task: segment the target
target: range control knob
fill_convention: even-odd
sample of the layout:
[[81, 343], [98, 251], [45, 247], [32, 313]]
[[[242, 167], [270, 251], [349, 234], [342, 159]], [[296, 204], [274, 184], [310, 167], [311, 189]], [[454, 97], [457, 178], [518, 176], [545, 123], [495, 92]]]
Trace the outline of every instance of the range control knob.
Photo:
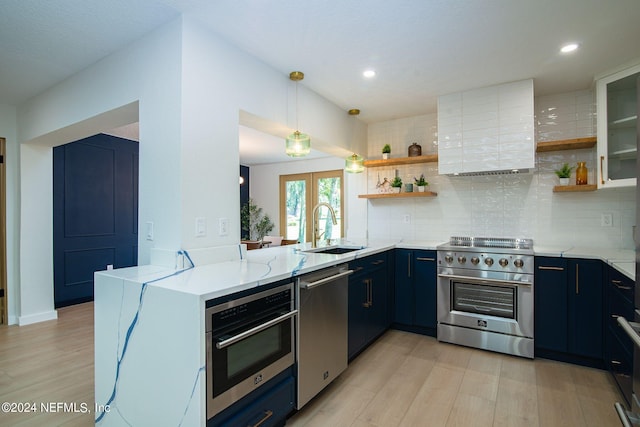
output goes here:
[[479, 258], [474, 256], [474, 257], [471, 258], [471, 263], [474, 265], [478, 265], [480, 261]]
[[522, 268], [524, 264], [525, 263], [521, 260], [523, 259], [516, 259], [514, 262], [514, 266], [518, 268]]
[[466, 257], [462, 256], [459, 256], [458, 259], [457, 259], [460, 264], [465, 264], [466, 262]]
[[493, 258], [489, 257], [485, 259], [485, 264], [488, 266], [492, 266], [494, 262]]
[[499, 261], [499, 265], [503, 267], [506, 267], [508, 264], [508, 260], [505, 258], [501, 258]]
[[446, 255], [445, 257], [445, 261], [449, 264], [451, 264], [453, 261], [453, 257], [450, 255]]

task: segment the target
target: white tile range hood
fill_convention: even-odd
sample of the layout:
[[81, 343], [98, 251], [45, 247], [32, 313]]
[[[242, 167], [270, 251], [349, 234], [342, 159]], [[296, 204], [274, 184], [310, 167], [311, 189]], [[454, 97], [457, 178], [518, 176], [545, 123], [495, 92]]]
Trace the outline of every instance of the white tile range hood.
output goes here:
[[438, 165], [440, 174], [453, 175], [476, 175], [525, 172], [534, 167], [535, 160], [533, 79], [519, 81], [440, 96], [438, 100]]

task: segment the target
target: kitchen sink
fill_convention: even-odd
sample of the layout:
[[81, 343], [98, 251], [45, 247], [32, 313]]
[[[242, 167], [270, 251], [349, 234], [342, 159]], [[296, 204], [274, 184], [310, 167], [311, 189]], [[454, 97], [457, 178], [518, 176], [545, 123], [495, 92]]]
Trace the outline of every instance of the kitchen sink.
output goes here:
[[336, 254], [342, 254], [363, 249], [365, 247], [341, 246], [328, 246], [330, 247], [325, 247], [310, 249], [301, 252], [313, 253]]

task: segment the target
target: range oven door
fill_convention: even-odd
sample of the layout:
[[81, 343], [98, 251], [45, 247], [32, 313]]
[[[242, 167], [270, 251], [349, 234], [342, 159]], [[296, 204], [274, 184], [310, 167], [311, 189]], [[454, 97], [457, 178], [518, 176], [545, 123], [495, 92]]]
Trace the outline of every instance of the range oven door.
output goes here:
[[293, 309], [293, 284], [281, 287], [208, 308], [206, 312], [207, 331], [206, 335], [207, 351], [206, 357], [207, 381], [207, 419], [211, 418], [286, 369], [294, 364], [294, 321], [297, 311]]
[[459, 274], [449, 269], [438, 273], [437, 311], [438, 323], [529, 338], [533, 338], [534, 314], [533, 275], [522, 275], [494, 273], [490, 275], [486, 272], [478, 272], [472, 271]]

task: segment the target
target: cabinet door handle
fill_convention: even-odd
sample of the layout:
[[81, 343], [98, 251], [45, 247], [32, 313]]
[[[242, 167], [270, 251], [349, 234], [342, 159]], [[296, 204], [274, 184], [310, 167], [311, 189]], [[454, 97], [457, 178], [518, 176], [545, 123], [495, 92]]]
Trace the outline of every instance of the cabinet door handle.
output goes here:
[[539, 270], [545, 270], [560, 271], [564, 271], [564, 269], [563, 267], [547, 266], [538, 266]]
[[373, 261], [372, 264], [373, 265], [379, 265], [384, 263], [384, 260], [375, 260], [377, 261]]
[[611, 364], [614, 365], [618, 366], [622, 365], [622, 362], [621, 362], [617, 360], [611, 360]]
[[603, 168], [604, 158], [606, 157], [602, 156], [600, 158], [600, 168], [601, 184], [603, 185], [605, 184]]
[[617, 280], [611, 280], [612, 282], [616, 287], [617, 288], [621, 290], [631, 290], [632, 288], [633, 287], [627, 286], [623, 286], [621, 281]]
[[407, 277], [411, 278], [411, 254], [407, 254], [407, 266], [408, 268], [407, 273]]
[[576, 264], [576, 270], [575, 287], [575, 291], [576, 295], [579, 295], [579, 264]]
[[365, 302], [362, 303], [363, 307], [368, 308], [370, 307], [369, 296], [369, 279], [364, 279], [363, 281], [365, 288]]
[[415, 259], [418, 261], [431, 261], [431, 262], [435, 261], [435, 258], [418, 257]]
[[370, 279], [368, 280], [369, 294], [369, 307], [371, 307], [373, 306], [372, 295], [372, 279]]
[[264, 417], [251, 427], [259, 427], [264, 423], [272, 416], [273, 416], [273, 411], [269, 410], [265, 410], [267, 411], [264, 411]]
[[358, 267], [357, 267], [354, 269], [353, 270], [354, 273], [360, 271], [364, 269], [364, 267], [360, 266]]

